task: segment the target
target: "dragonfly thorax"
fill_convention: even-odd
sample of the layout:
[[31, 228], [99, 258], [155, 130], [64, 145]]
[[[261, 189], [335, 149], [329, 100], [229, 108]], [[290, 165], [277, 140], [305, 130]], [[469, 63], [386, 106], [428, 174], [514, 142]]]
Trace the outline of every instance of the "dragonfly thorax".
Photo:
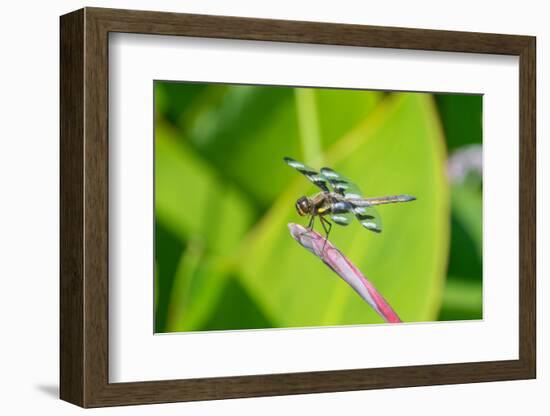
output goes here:
[[310, 197], [304, 196], [297, 200], [296, 205], [296, 209], [299, 215], [304, 216], [308, 215], [315, 216], [319, 216], [329, 214], [331, 210], [332, 203], [340, 200], [342, 198], [339, 196], [329, 192], [321, 192]]

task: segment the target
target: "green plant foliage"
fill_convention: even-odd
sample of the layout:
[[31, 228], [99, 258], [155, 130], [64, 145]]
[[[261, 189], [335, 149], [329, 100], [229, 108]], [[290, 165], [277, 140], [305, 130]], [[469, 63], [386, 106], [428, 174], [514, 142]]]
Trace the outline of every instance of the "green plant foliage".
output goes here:
[[476, 319], [482, 319], [482, 251], [483, 247], [482, 234], [482, 201], [481, 178], [475, 175], [470, 175], [460, 182], [452, 185], [452, 224], [451, 247], [446, 286], [443, 301], [443, 307], [440, 313], [439, 320]]
[[[379, 92], [297, 88], [240, 86], [157, 82], [155, 143], [156, 289], [155, 331], [159, 332], [378, 323], [382, 321], [352, 290], [316, 258], [305, 251], [288, 235], [287, 222], [306, 222], [294, 212], [294, 203], [299, 196], [316, 192], [313, 186], [281, 160], [287, 155], [317, 167], [329, 165], [355, 181], [367, 196], [407, 193], [417, 196], [418, 201], [379, 207], [384, 230], [380, 235], [369, 232], [356, 223], [345, 227], [334, 226], [330, 239], [361, 269], [406, 322], [442, 319], [467, 319], [480, 313], [481, 280], [477, 276], [464, 286], [462, 277], [453, 279], [456, 284], [446, 284], [448, 258], [460, 265], [460, 257], [449, 252], [449, 242], [460, 249], [469, 244], [476, 259], [481, 255], [481, 199], [469, 189], [449, 186], [446, 174], [446, 143], [437, 108], [430, 94], [410, 93], [383, 94]], [[455, 223], [467, 237], [456, 241]], [[450, 307], [440, 306], [448, 300]]]
[[468, 144], [481, 143], [482, 139], [482, 100], [480, 95], [462, 94], [437, 94], [435, 97], [443, 124], [448, 148], [452, 150], [459, 148]]

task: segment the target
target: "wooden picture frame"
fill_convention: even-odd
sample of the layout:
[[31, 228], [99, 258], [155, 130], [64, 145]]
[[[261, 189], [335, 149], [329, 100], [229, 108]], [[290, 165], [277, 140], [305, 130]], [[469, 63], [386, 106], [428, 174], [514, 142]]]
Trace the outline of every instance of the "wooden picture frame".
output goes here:
[[[83, 407], [91, 407], [343, 391], [536, 378], [535, 289], [536, 215], [535, 150], [535, 37], [523, 36], [306, 22], [92, 8], [86, 8], [62, 16], [60, 21], [61, 39], [61, 146], [60, 345], [60, 395], [62, 399]], [[108, 374], [108, 139], [108, 35], [114, 32], [354, 46], [509, 55], [519, 56], [520, 84], [520, 182], [519, 359], [515, 360], [298, 373], [123, 383], [109, 383]]]

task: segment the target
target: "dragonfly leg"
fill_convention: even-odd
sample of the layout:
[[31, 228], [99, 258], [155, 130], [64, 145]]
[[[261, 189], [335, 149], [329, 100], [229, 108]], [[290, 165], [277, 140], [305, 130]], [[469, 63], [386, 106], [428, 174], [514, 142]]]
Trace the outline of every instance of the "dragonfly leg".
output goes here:
[[301, 236], [308, 233], [309, 232], [313, 230], [313, 228], [315, 216], [312, 215], [311, 217], [310, 215], [310, 219], [306, 228], [306, 231], [303, 232], [299, 234]]
[[311, 215], [307, 228], [307, 229], [311, 231], [313, 228], [315, 216], [313, 215]]
[[[324, 249], [330, 233], [332, 227], [332, 223], [328, 220], [321, 216], [320, 215], [320, 219], [324, 232], [325, 230], [325, 239], [321, 252], [322, 254], [324, 251]], [[327, 228], [328, 225], [328, 230]]]

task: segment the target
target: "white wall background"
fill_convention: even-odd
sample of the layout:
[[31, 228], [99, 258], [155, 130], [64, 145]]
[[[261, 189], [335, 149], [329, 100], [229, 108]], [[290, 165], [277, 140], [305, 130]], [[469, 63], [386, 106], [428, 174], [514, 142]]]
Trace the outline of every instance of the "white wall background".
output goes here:
[[0, 16], [1, 44], [0, 135], [1, 139], [0, 164], [0, 277], [2, 284], [0, 291], [1, 342], [0, 347], [0, 408], [3, 414], [47, 414], [66, 415], [84, 413], [81, 409], [58, 400], [58, 167], [59, 43], [58, 16], [83, 6], [96, 6], [303, 20], [536, 35], [538, 44], [538, 223], [538, 353], [538, 380], [358, 392], [219, 401], [91, 410], [88, 414], [198, 415], [223, 414], [274, 414], [361, 415], [378, 412], [432, 415], [497, 414], [517, 414], [542, 415], [549, 412], [550, 364], [545, 355], [549, 332], [542, 327], [550, 312], [543, 300], [550, 300], [549, 287], [543, 280], [547, 263], [543, 257], [543, 248], [550, 230], [542, 215], [549, 202], [542, 185], [548, 180], [548, 171], [543, 165], [550, 162], [550, 149], [544, 127], [545, 103], [550, 102], [550, 66], [546, 63], [550, 55], [550, 29], [545, 2], [528, 0], [517, 2], [463, 0], [451, 3], [432, 0], [368, 2], [345, 0], [334, 2], [283, 0], [264, 2], [244, 0], [218, 1], [200, 0], [68, 1], [30, 2], [4, 3]]

